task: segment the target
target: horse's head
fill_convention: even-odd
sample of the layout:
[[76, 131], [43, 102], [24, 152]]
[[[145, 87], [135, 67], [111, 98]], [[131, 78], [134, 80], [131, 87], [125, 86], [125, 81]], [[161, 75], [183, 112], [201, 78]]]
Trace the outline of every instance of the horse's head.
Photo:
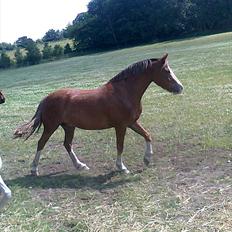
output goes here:
[[2, 92], [0, 90], [0, 104], [4, 103], [5, 102], [5, 98]]
[[152, 79], [156, 84], [170, 92], [177, 94], [179, 94], [181, 93], [183, 89], [183, 85], [181, 83], [177, 78], [169, 66], [167, 61], [168, 53], [161, 58], [157, 60], [154, 61], [153, 65], [154, 69], [153, 70], [155, 71]]

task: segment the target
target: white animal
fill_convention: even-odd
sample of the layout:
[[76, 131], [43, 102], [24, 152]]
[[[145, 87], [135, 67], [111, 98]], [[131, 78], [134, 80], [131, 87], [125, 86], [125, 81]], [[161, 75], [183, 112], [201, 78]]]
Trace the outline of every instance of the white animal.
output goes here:
[[[6, 203], [10, 200], [11, 196], [11, 191], [4, 182], [0, 174], [0, 193], [3, 193], [3, 197], [1, 198], [0, 199], [0, 209], [3, 208]], [[2, 167], [2, 161], [0, 156], [0, 170]]]

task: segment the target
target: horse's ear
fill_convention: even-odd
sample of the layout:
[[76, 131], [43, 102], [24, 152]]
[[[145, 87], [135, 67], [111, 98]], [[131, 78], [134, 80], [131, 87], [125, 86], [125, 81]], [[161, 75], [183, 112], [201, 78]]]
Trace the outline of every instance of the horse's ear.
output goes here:
[[168, 55], [168, 53], [166, 53], [161, 59], [163, 62], [164, 64], [166, 62]]
[[163, 57], [159, 59], [159, 62], [162, 67], [167, 63], [167, 61], [168, 53], [166, 53]]

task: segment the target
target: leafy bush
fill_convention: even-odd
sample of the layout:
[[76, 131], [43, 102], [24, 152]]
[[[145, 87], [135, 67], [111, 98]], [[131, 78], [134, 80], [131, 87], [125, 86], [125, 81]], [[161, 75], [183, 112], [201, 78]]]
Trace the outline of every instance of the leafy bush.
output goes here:
[[3, 51], [0, 57], [0, 68], [5, 69], [5, 68], [9, 68], [12, 64], [12, 62], [9, 56], [4, 52]]
[[29, 44], [26, 48], [27, 53], [26, 56], [25, 60], [27, 64], [31, 65], [38, 64], [39, 64], [42, 58], [41, 52], [40, 51], [35, 42], [33, 42]]
[[43, 57], [43, 59], [51, 59], [53, 55], [53, 51], [52, 46], [47, 43], [46, 42], [42, 51]]
[[61, 57], [64, 53], [64, 51], [63, 47], [58, 44], [57, 43], [54, 47], [53, 52], [53, 56], [57, 58]]

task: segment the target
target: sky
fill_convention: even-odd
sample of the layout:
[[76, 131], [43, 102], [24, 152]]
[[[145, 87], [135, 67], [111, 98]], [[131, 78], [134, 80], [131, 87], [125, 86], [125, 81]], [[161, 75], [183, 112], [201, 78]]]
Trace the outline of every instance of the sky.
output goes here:
[[26, 36], [34, 40], [42, 38], [49, 29], [62, 30], [70, 23], [74, 20], [78, 13], [87, 11], [87, 5], [91, 0], [0, 0], [0, 42], [14, 43], [19, 37]]

